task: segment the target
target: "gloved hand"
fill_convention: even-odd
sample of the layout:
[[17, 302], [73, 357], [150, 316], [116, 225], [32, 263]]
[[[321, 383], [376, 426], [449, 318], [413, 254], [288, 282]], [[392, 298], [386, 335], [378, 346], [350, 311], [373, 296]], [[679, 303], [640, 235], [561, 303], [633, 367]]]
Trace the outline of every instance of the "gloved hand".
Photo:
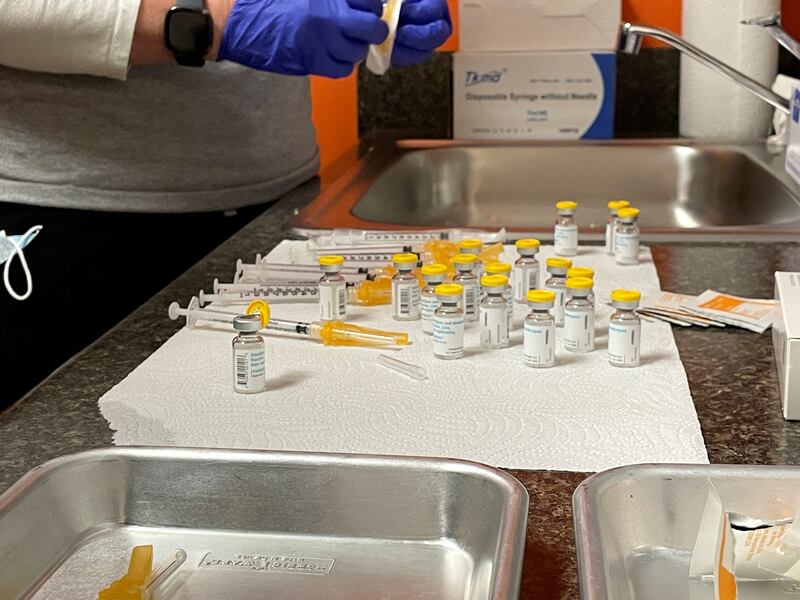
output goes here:
[[382, 0], [236, 0], [224, 29], [218, 60], [230, 60], [255, 69], [290, 75], [304, 75], [313, 74], [337, 78], [348, 76], [356, 64], [364, 60], [368, 52], [369, 44], [381, 44], [388, 36], [388, 28], [381, 20]]
[[401, 9], [392, 56], [392, 66], [401, 67], [426, 62], [432, 55], [434, 50], [445, 42], [452, 32], [452, 26], [448, 6], [446, 0], [405, 0]]

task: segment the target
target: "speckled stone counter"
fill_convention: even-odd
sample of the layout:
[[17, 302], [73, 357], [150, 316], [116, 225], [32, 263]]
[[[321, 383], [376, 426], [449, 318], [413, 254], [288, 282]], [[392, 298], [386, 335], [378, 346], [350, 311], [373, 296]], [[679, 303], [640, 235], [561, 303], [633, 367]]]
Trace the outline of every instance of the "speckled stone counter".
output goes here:
[[[166, 309], [170, 301], [188, 298], [204, 287], [208, 288], [214, 277], [231, 273], [237, 258], [266, 252], [284, 237], [288, 221], [317, 192], [318, 184], [312, 181], [279, 202], [124, 320], [118, 326], [43, 383], [16, 406], [0, 415], [0, 493], [31, 468], [53, 457], [111, 444], [111, 432], [98, 410], [97, 400], [153, 352], [182, 325], [167, 318]], [[795, 463], [800, 460], [800, 423], [787, 423], [782, 419], [770, 337], [732, 329], [675, 329], [675, 337], [687, 372], [711, 462], [761, 464]], [[800, 244], [700, 244], [654, 245], [654, 257], [664, 289], [696, 294], [708, 288], [756, 297], [771, 297], [774, 270], [800, 270]], [[531, 505], [521, 599], [578, 598], [571, 504], [572, 491], [589, 474], [550, 472], [511, 471], [529, 490]]]

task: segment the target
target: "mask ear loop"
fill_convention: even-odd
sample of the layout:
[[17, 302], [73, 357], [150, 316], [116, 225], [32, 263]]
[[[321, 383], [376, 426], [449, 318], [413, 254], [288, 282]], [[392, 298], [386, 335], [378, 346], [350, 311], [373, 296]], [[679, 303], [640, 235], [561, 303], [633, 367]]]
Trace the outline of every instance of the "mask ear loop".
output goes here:
[[[7, 241], [11, 243], [15, 248], [15, 252], [9, 257], [5, 264], [3, 278], [5, 286], [10, 296], [15, 300], [22, 301], [27, 300], [30, 296], [32, 292], [32, 276], [26, 258], [25, 258], [21, 243], [6, 236]], [[10, 282], [10, 270], [11, 264], [15, 256], [19, 258], [20, 265], [25, 275], [27, 286], [27, 291], [21, 295], [16, 293]], [[26, 236], [31, 233], [30, 229]]]

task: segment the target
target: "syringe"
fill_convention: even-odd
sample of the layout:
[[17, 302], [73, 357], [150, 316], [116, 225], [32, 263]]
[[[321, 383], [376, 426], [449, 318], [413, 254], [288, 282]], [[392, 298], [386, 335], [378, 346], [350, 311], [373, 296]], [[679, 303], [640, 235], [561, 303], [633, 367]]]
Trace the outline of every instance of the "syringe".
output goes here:
[[214, 293], [205, 293], [202, 289], [198, 295], [200, 306], [204, 306], [212, 301], [222, 305], [235, 304], [247, 304], [253, 300], [260, 299], [271, 302], [311, 303], [319, 301], [319, 282], [277, 282], [264, 285], [256, 284], [220, 284], [216, 278], [214, 284]]
[[[320, 265], [308, 265], [285, 263], [268, 263], [246, 264], [239, 259], [237, 263], [235, 282], [247, 282], [268, 283], [272, 280], [307, 280], [320, 277]], [[368, 279], [368, 272], [366, 268], [344, 267], [341, 273], [349, 283], [355, 283]]]
[[269, 305], [261, 300], [256, 300], [247, 307], [247, 314], [261, 314], [266, 330], [306, 336], [316, 339], [329, 346], [350, 346], [373, 347], [404, 346], [409, 345], [409, 337], [407, 333], [378, 330], [338, 321], [318, 322], [305, 322], [276, 319], [271, 317]]
[[[200, 306], [204, 306], [212, 301], [221, 305], [240, 304], [246, 304], [257, 299], [273, 302], [298, 303], [313, 303], [319, 301], [319, 282], [279, 282], [266, 285], [242, 283], [221, 283], [214, 279], [214, 294], [206, 293], [201, 290], [199, 297]], [[355, 285], [347, 283], [347, 302], [354, 305], [369, 306], [386, 305], [391, 303], [391, 282], [387, 279], [382, 279], [378, 281], [363, 281]]]
[[[261, 313], [265, 331], [286, 333], [308, 337], [321, 341], [324, 345], [335, 346], [358, 346], [377, 347], [400, 346], [409, 345], [408, 333], [385, 331], [362, 327], [357, 325], [335, 321], [327, 322], [308, 322], [294, 321], [272, 318], [268, 303], [257, 299], [248, 306], [247, 314]], [[235, 314], [199, 308], [198, 299], [194, 296], [186, 308], [182, 308], [175, 302], [170, 305], [168, 311], [170, 319], [174, 320], [185, 316], [187, 328], [194, 328], [198, 321], [228, 324], [231, 328]]]

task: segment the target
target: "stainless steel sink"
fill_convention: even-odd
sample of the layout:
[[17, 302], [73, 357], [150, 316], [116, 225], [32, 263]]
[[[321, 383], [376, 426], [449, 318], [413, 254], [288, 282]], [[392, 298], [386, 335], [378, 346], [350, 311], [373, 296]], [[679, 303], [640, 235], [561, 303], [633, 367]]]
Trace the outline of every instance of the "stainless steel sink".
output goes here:
[[797, 239], [800, 234], [800, 189], [783, 171], [783, 154], [769, 154], [763, 144], [742, 145], [705, 143], [680, 140], [642, 140], [589, 143], [466, 144], [453, 141], [409, 141], [385, 144], [370, 150], [358, 164], [333, 184], [325, 187], [319, 197], [298, 216], [294, 224], [296, 230], [343, 227], [375, 228], [434, 227], [507, 228], [514, 232], [532, 232], [546, 239], [552, 228], [555, 201], [566, 197], [578, 201], [582, 232], [588, 237], [601, 238], [607, 216], [606, 203], [610, 199], [626, 198], [642, 210], [642, 235], [650, 240], [725, 236], [735, 239]]

